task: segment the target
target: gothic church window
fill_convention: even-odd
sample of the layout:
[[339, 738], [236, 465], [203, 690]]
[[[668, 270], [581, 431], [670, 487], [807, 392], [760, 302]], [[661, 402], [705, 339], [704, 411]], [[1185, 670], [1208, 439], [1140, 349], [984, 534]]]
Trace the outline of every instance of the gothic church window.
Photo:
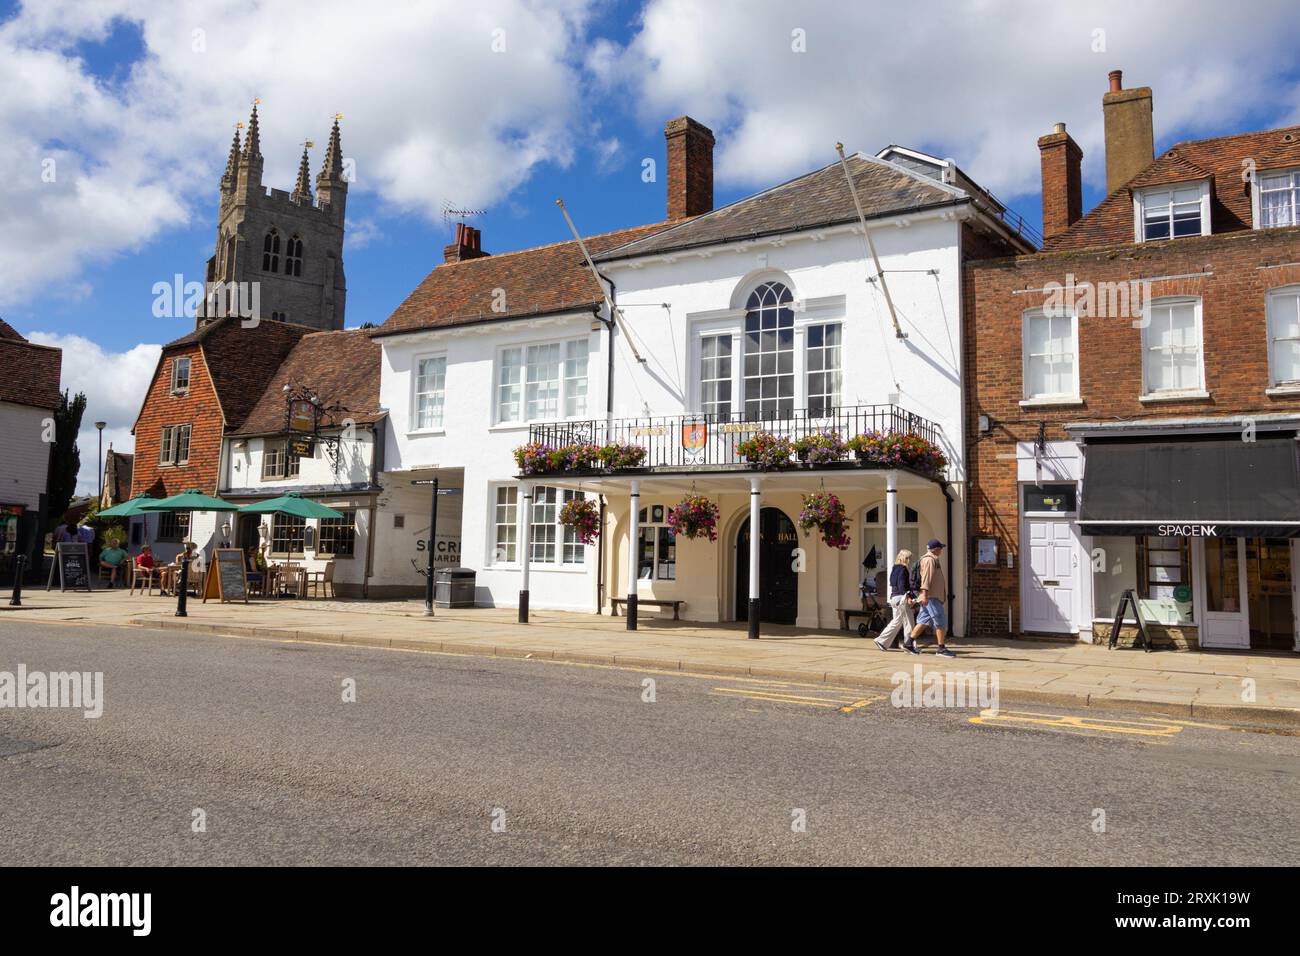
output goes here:
[[264, 240], [263, 253], [263, 272], [279, 272], [279, 265], [281, 246], [281, 241], [277, 230], [273, 227], [267, 234]]
[[301, 277], [303, 246], [301, 238], [295, 234], [287, 240], [285, 253], [284, 274], [296, 277]]

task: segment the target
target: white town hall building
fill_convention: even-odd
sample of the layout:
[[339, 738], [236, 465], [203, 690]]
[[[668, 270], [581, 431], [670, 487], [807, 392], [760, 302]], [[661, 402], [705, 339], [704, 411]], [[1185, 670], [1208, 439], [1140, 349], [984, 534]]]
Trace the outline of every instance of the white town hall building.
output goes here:
[[[712, 132], [685, 116], [667, 124], [668, 216], [664, 222], [494, 256], [482, 251], [478, 231], [463, 225], [440, 263], [374, 334], [383, 351], [379, 402], [389, 415], [377, 523], [376, 584], [408, 588], [422, 583], [414, 568], [430, 529], [428, 478], [461, 493], [441, 498], [436, 545], [439, 565], [474, 568], [480, 604], [602, 612], [618, 601], [635, 627], [638, 603], [675, 602], [683, 619], [826, 627], [838, 625], [838, 609], [859, 607], [861, 581], [885, 573], [898, 547], [920, 553], [931, 536], [946, 542], [953, 630], [965, 630], [966, 544], [962, 261], [1033, 249], [1007, 221], [1004, 208], [950, 162], [892, 146], [875, 156], [857, 154], [717, 210], [712, 209]], [[831, 492], [843, 503], [850, 545], [840, 549], [798, 529], [805, 494]], [[688, 494], [717, 505], [715, 540], [672, 533], [668, 514]], [[590, 499], [599, 533], [588, 545], [559, 518], [567, 501]], [[521, 465], [514, 454], [523, 445], [533, 448]], [[844, 446], [860, 435], [861, 454]]]

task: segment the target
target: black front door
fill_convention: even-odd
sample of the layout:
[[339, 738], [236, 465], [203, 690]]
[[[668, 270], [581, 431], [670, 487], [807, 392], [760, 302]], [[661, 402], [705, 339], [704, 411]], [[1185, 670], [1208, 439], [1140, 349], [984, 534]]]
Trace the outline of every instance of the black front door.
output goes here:
[[[760, 517], [760, 619], [766, 623], [794, 625], [797, 614], [797, 575], [794, 569], [795, 560], [793, 552], [799, 545], [794, 523], [779, 508], [763, 508]], [[736, 541], [736, 620], [748, 620], [749, 584], [749, 557], [750, 551], [749, 522], [747, 518], [739, 530]]]

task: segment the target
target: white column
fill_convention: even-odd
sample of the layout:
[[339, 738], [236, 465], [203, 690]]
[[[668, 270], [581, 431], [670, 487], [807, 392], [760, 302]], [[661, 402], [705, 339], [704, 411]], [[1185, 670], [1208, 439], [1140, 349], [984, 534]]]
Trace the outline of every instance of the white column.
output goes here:
[[760, 632], [760, 570], [761, 494], [760, 489], [761, 479], [753, 476], [750, 480], [750, 528], [749, 577], [748, 634], [749, 639], [758, 639]]
[[519, 516], [522, 520], [522, 528], [517, 535], [517, 546], [521, 570], [521, 581], [518, 605], [518, 623], [529, 623], [529, 587], [531, 539], [531, 515], [533, 487], [530, 483], [521, 482], [519, 490], [520, 507]]
[[626, 610], [626, 626], [628, 630], [637, 630], [637, 594], [639, 531], [639, 509], [640, 487], [638, 479], [631, 479], [629, 501], [630, 502]]
[[884, 563], [887, 570], [887, 597], [893, 596], [888, 585], [888, 575], [892, 573], [893, 565], [898, 551], [897, 530], [897, 518], [898, 514], [897, 499], [897, 472], [889, 469], [886, 473], [886, 554]]

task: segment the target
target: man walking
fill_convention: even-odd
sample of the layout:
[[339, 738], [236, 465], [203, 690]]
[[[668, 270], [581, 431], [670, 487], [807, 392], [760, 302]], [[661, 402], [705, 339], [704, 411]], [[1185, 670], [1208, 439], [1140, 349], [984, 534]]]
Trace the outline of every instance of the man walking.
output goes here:
[[927, 541], [927, 553], [921, 558], [919, 571], [920, 587], [917, 601], [921, 606], [910, 638], [903, 646], [906, 651], [913, 654], [921, 653], [915, 646], [915, 639], [923, 633], [926, 626], [934, 627], [938, 645], [936, 655], [947, 657], [957, 656], [945, 646], [945, 635], [947, 624], [944, 603], [947, 593], [946, 582], [940, 560], [945, 545], [937, 539]]

